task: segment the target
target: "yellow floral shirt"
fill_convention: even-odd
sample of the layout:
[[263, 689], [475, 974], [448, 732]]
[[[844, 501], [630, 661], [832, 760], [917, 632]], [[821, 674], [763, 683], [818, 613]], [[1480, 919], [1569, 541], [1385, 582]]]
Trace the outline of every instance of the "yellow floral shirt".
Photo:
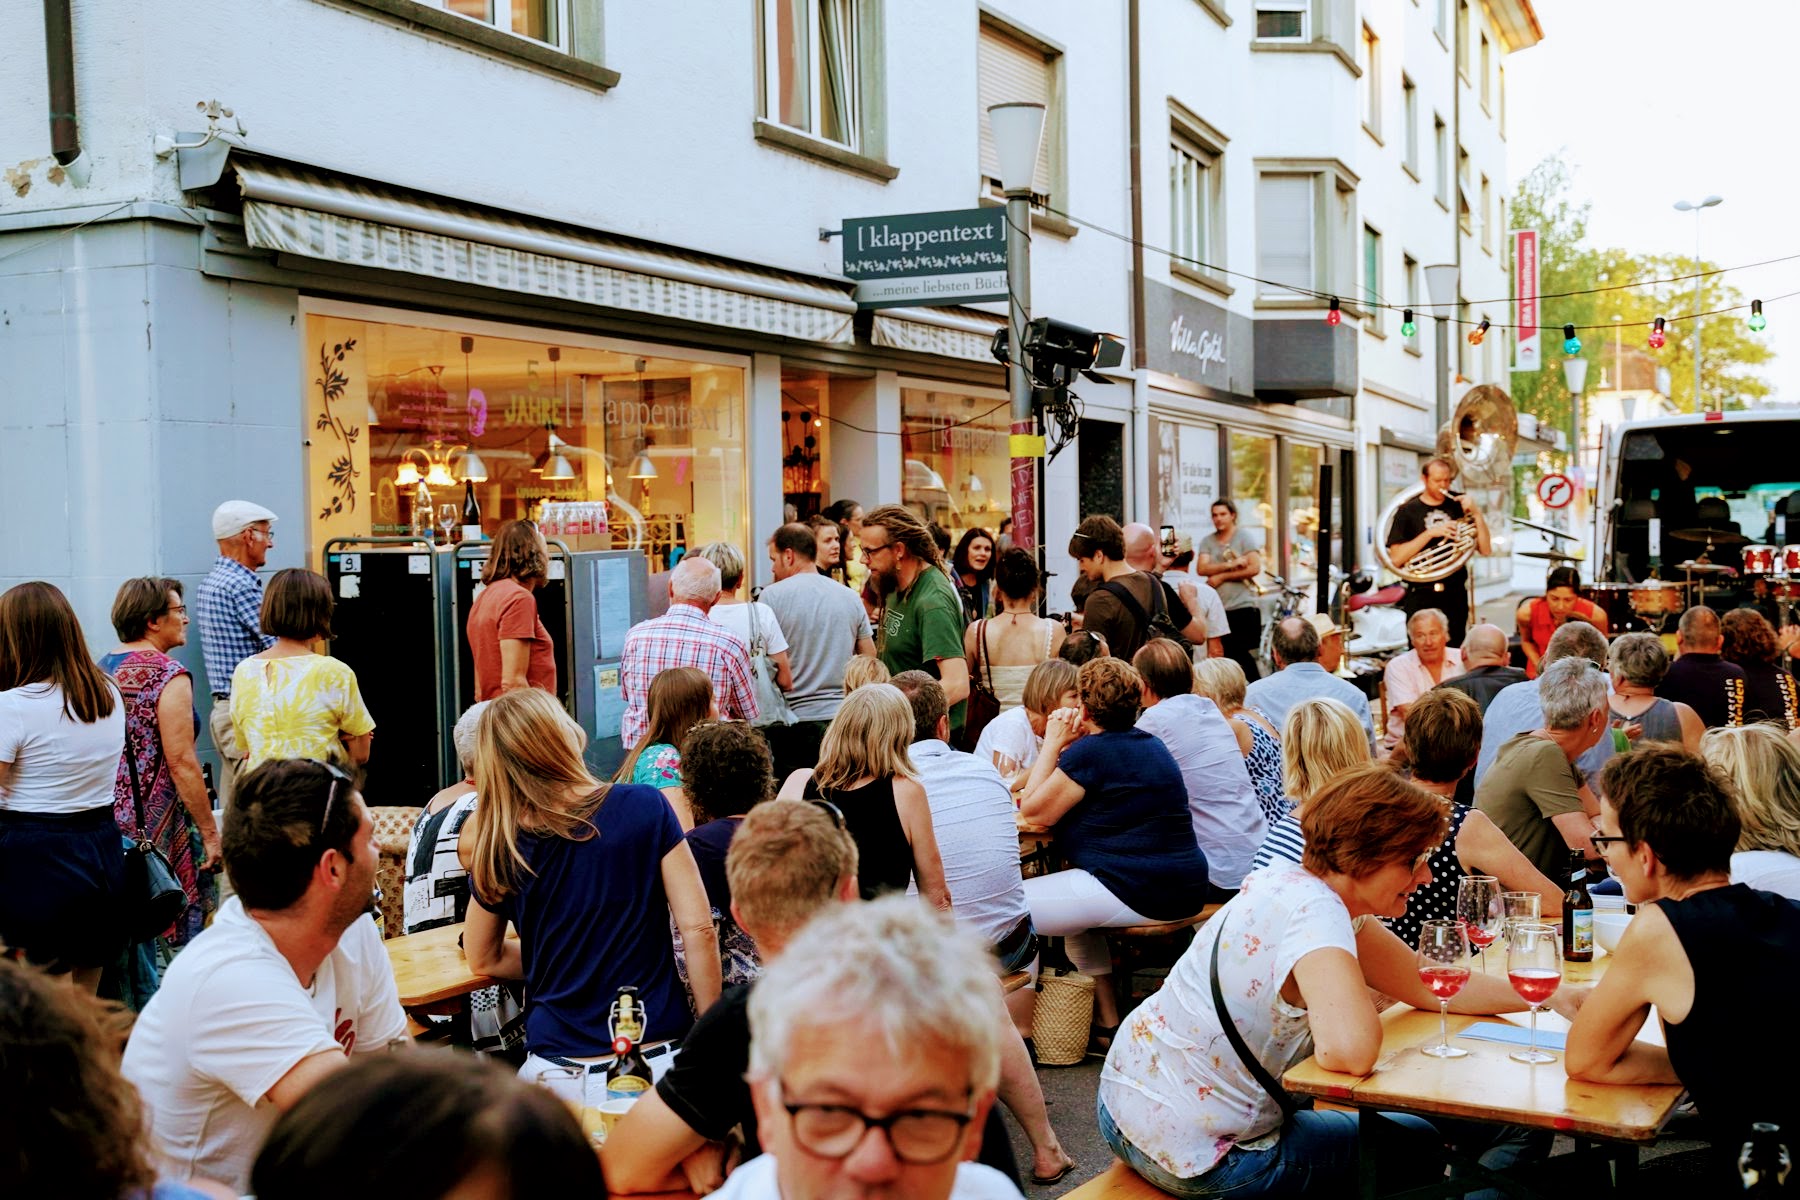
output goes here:
[[328, 656], [315, 654], [273, 659], [247, 658], [238, 665], [232, 677], [231, 715], [240, 745], [247, 750], [246, 770], [268, 759], [303, 758], [344, 763], [348, 759], [339, 735], [354, 737], [370, 733], [376, 726], [361, 697], [354, 671], [348, 665]]

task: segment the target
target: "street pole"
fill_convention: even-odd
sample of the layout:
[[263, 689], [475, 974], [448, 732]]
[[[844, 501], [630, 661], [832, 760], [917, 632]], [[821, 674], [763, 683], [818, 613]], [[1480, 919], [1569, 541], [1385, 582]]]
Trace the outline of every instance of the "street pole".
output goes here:
[[1695, 268], [1696, 275], [1692, 310], [1694, 374], [1693, 395], [1694, 412], [1703, 412], [1701, 393], [1702, 379], [1701, 363], [1702, 341], [1702, 320], [1701, 316], [1702, 286], [1700, 258], [1701, 234], [1700, 213], [1705, 209], [1722, 203], [1722, 197], [1710, 194], [1702, 201], [1695, 203], [1684, 200], [1676, 202], [1673, 207], [1678, 211], [1692, 211], [1695, 215], [1695, 237], [1696, 241]]
[[1030, 317], [1030, 210], [1034, 178], [1042, 137], [1045, 109], [1043, 104], [1021, 102], [996, 104], [987, 108], [1005, 202], [1009, 336], [1008, 387], [1010, 404], [1012, 536], [1015, 544], [1035, 553], [1041, 575], [1045, 565], [1038, 516], [1043, 454], [1041, 437], [1035, 441], [1036, 456], [1021, 453], [1020, 438], [1031, 439], [1036, 435], [1032, 383], [1025, 366], [1024, 331]]

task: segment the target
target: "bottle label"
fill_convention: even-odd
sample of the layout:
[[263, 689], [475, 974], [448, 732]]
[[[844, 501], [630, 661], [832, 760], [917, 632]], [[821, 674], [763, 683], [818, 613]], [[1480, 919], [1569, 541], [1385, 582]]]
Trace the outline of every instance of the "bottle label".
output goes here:
[[608, 1100], [622, 1099], [635, 1100], [648, 1091], [651, 1085], [649, 1080], [636, 1075], [619, 1075], [608, 1080], [606, 1094]]
[[482, 536], [481, 526], [477, 524], [464, 524], [461, 528], [461, 540], [472, 542], [481, 540]]
[[1589, 909], [1582, 909], [1571, 912], [1572, 930], [1570, 944], [1571, 951], [1578, 954], [1592, 954], [1594, 946], [1593, 929], [1593, 911]]

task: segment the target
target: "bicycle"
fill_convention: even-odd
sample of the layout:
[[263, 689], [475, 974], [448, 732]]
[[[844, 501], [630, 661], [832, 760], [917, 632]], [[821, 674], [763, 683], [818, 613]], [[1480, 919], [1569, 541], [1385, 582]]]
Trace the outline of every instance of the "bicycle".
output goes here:
[[[1262, 609], [1262, 631], [1259, 646], [1254, 656], [1260, 670], [1265, 677], [1276, 670], [1272, 652], [1273, 631], [1276, 624], [1289, 617], [1306, 615], [1306, 604], [1309, 598], [1308, 589], [1290, 584], [1282, 577], [1271, 572], [1265, 572], [1264, 576], [1271, 582], [1265, 586], [1260, 579], [1252, 581], [1258, 592], [1258, 607]], [[1280, 594], [1272, 605], [1266, 605], [1262, 602], [1272, 591]]]

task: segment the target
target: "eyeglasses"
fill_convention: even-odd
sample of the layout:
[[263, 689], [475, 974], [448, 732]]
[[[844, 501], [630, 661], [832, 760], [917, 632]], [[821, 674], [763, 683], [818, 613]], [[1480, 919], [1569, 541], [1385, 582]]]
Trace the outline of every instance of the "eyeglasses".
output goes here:
[[1437, 847], [1430, 847], [1423, 851], [1411, 861], [1411, 870], [1415, 873], [1420, 869], [1428, 864], [1431, 857], [1435, 852]]
[[1629, 840], [1621, 835], [1605, 835], [1597, 833], [1591, 835], [1589, 840], [1597, 854], [1604, 856], [1607, 846], [1611, 844], [1624, 844]]
[[253, 526], [245, 528], [245, 536], [254, 535], [265, 541], [272, 542], [275, 536], [272, 529], [266, 529]]
[[869, 547], [865, 544], [862, 549], [866, 557], [871, 557], [884, 551], [889, 551], [893, 549], [895, 544], [892, 542], [887, 542], [875, 547]]
[[841, 1160], [857, 1149], [870, 1127], [881, 1129], [897, 1159], [910, 1165], [927, 1166], [942, 1162], [958, 1150], [963, 1132], [972, 1120], [972, 1112], [954, 1112], [932, 1109], [904, 1109], [878, 1118], [846, 1104], [783, 1104], [790, 1116], [795, 1139], [806, 1152], [831, 1160]]
[[166, 609], [164, 615], [180, 615], [185, 616], [188, 610], [186, 605], [172, 605]]
[[340, 768], [328, 762], [318, 762], [327, 771], [332, 780], [326, 805], [320, 821], [319, 831], [322, 835], [327, 827], [341, 787], [354, 787], [354, 782], [350, 776]]

